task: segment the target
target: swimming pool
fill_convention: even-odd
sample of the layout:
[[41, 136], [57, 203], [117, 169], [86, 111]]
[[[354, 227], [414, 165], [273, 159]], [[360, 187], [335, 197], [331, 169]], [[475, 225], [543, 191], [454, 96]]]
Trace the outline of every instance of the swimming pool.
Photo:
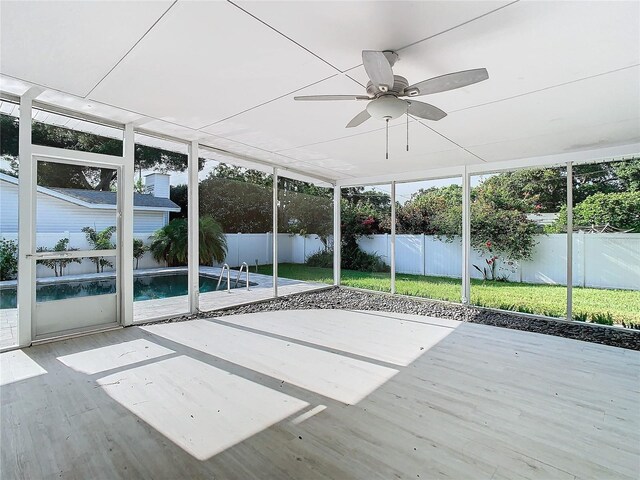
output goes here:
[[[59, 281], [36, 284], [36, 302], [42, 302], [81, 297], [116, 293], [115, 278], [74, 281]], [[139, 301], [187, 295], [188, 291], [188, 277], [186, 273], [169, 273], [167, 274], [140, 275], [134, 276], [134, 301]], [[0, 309], [17, 308], [17, 294], [15, 285], [10, 287], [0, 288]], [[217, 282], [217, 277], [200, 274], [199, 279], [200, 293], [212, 292], [216, 290]], [[231, 278], [231, 288], [246, 288], [246, 281], [240, 280], [237, 285], [235, 279]], [[226, 279], [223, 279], [218, 290], [227, 290]]]

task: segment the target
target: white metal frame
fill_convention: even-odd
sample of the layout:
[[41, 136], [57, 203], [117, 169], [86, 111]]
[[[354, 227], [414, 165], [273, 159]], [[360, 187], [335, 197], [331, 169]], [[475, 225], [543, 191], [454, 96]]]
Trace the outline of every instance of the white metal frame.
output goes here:
[[334, 185], [334, 198], [333, 213], [334, 217], [333, 228], [333, 249], [334, 255], [333, 262], [334, 286], [339, 286], [341, 282], [341, 188]]
[[[31, 158], [33, 181], [30, 191], [30, 202], [37, 211], [37, 180], [38, 162], [42, 161], [80, 166], [87, 166], [112, 169], [116, 171], [117, 197], [115, 214], [117, 245], [116, 249], [98, 250], [81, 250], [63, 253], [66, 258], [115, 257], [116, 269], [115, 275], [116, 281], [116, 296], [115, 317], [113, 321], [103, 325], [87, 328], [79, 326], [72, 326], [63, 332], [42, 336], [37, 334], [37, 310], [46, 310], [47, 304], [43, 304], [38, 308], [36, 301], [36, 263], [38, 259], [49, 258], [57, 258], [63, 255], [59, 252], [36, 252], [34, 239], [31, 251], [23, 255], [31, 262], [30, 269], [34, 274], [29, 280], [31, 292], [31, 335], [33, 341], [54, 337], [55, 338], [65, 336], [67, 332], [82, 333], [122, 324], [123, 312], [122, 290], [123, 286], [121, 268], [123, 260], [122, 248], [126, 243], [122, 228], [122, 198], [124, 175], [124, 158], [87, 152], [82, 152], [37, 145], [31, 145]], [[35, 212], [31, 219], [31, 233], [35, 237], [37, 232], [36, 217]]]
[[567, 162], [567, 172], [566, 183], [567, 193], [566, 197], [567, 201], [567, 223], [566, 252], [567, 256], [566, 271], [566, 317], [569, 321], [573, 319], [572, 311], [573, 299], [573, 166], [571, 162]]
[[188, 196], [188, 280], [189, 311], [192, 315], [199, 311], [199, 210], [198, 166], [199, 160], [199, 143], [196, 141], [192, 141], [189, 147], [188, 156], [188, 184], [187, 188]]
[[278, 168], [274, 166], [272, 176], [272, 221], [272, 228], [273, 232], [272, 237], [272, 250], [273, 248], [272, 259], [273, 296], [277, 298], [278, 296], [278, 234], [279, 228], [278, 223], [278, 213], [279, 209], [278, 192], [279, 183]]
[[392, 180], [390, 189], [391, 211], [391, 224], [390, 247], [390, 292], [395, 295], [396, 291], [396, 217], [396, 182]]
[[[340, 201], [342, 188], [350, 186], [372, 186], [378, 184], [392, 184], [392, 197], [395, 197], [395, 182], [412, 182], [445, 178], [462, 177], [463, 184], [462, 285], [461, 300], [463, 304], [469, 304], [470, 288], [469, 255], [470, 251], [470, 176], [524, 168], [566, 165], [568, 169], [568, 221], [571, 222], [571, 165], [626, 159], [640, 154], [640, 143], [569, 153], [463, 166], [445, 167], [397, 174], [355, 178], [337, 181], [284, 166], [274, 166], [268, 162], [245, 155], [241, 155], [195, 141], [187, 140], [137, 128], [135, 122], [126, 125], [36, 101], [43, 89], [34, 86], [19, 98], [0, 91], [0, 96], [20, 103], [19, 149], [21, 158], [30, 159], [33, 154], [46, 155], [49, 148], [31, 144], [32, 108], [40, 108], [79, 119], [124, 129], [124, 145], [122, 161], [122, 182], [119, 189], [118, 198], [121, 205], [121, 254], [119, 263], [121, 282], [121, 325], [133, 324], [133, 204], [135, 132], [189, 145], [188, 187], [189, 247], [188, 259], [189, 285], [189, 312], [195, 313], [199, 310], [198, 273], [199, 266], [198, 243], [199, 220], [198, 197], [198, 149], [209, 150], [237, 160], [238, 164], [273, 172], [273, 296], [278, 297], [278, 175], [282, 173], [293, 178], [324, 184], [334, 188], [334, 218], [333, 227], [334, 249], [334, 285], [340, 285], [341, 263]], [[28, 346], [32, 341], [32, 311], [24, 305], [31, 306], [35, 298], [35, 267], [25, 254], [20, 254], [18, 262], [18, 347]], [[35, 205], [30, 194], [31, 184], [36, 181], [31, 161], [21, 161], [19, 167], [19, 252], [31, 252], [35, 245], [35, 233], [30, 225], [35, 215]], [[571, 318], [572, 302], [571, 261], [572, 251], [571, 234], [567, 240], [567, 318]], [[392, 291], [395, 291], [395, 202], [392, 202]], [[56, 157], [86, 161], [87, 153], [56, 149]], [[107, 161], [114, 161], [115, 156], [98, 156]]]

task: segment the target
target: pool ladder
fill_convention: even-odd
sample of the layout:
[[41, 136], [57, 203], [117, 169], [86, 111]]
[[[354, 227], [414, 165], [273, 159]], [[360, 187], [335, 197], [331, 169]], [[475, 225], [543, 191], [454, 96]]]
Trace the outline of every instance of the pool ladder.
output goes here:
[[250, 288], [249, 277], [249, 268], [247, 263], [243, 262], [238, 272], [235, 284], [236, 288], [238, 285], [238, 283], [243, 270], [244, 268], [246, 275], [246, 289], [248, 292]]
[[[230, 267], [226, 262], [222, 267], [216, 287], [216, 292], [219, 289], [223, 276], [226, 270], [227, 278], [227, 292], [230, 293], [231, 286], [230, 279]], [[249, 282], [249, 270], [247, 262], [243, 262], [238, 272], [235, 282], [235, 287], [237, 287], [243, 270], [245, 270], [246, 276], [246, 289], [249, 290], [250, 283]]]

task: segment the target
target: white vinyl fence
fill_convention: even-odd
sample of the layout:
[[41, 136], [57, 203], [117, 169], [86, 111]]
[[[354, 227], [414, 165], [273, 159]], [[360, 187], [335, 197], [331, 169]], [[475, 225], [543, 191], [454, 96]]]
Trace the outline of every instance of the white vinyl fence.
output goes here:
[[[605, 233], [599, 234], [581, 233], [573, 233], [573, 285], [600, 288], [640, 290], [640, 234]], [[461, 239], [457, 238], [450, 242], [440, 240], [434, 236], [422, 235], [396, 235], [396, 272], [421, 275], [460, 278], [462, 265], [461, 254]], [[499, 261], [496, 274], [507, 276], [509, 281], [518, 282], [566, 285], [566, 234], [537, 235], [536, 244], [531, 260], [508, 264]], [[376, 253], [382, 257], [386, 263], [390, 263], [390, 234], [361, 238], [360, 245], [365, 251]], [[472, 249], [470, 262], [481, 269], [486, 266], [485, 259]], [[482, 274], [471, 266], [471, 278], [482, 278]]]
[[[605, 233], [601, 234], [574, 233], [573, 238], [573, 284], [578, 286], [640, 290], [640, 234]], [[461, 278], [461, 246], [459, 237], [449, 243], [429, 235], [396, 235], [396, 272], [400, 273]], [[566, 284], [566, 234], [553, 234], [537, 236], [537, 243], [531, 260], [508, 265], [500, 261], [497, 275], [506, 275], [509, 281], [518, 282], [554, 284]], [[228, 253], [225, 261], [233, 268], [245, 262], [252, 266], [272, 263], [272, 233], [257, 233], [253, 234], [227, 234]], [[278, 243], [279, 263], [304, 263], [306, 258], [325, 247], [317, 235], [303, 236], [299, 235], [279, 234]], [[38, 233], [37, 246], [53, 247], [60, 238], [70, 237], [69, 247], [91, 249], [82, 233]], [[390, 264], [390, 235], [384, 234], [361, 238], [359, 242], [363, 250], [380, 255], [386, 263]], [[87, 260], [80, 264], [70, 264], [64, 274], [95, 273], [95, 265]], [[148, 252], [140, 259], [139, 268], [151, 268], [160, 266]], [[484, 258], [472, 250], [471, 263], [482, 268], [486, 266]], [[38, 276], [53, 276], [53, 271], [41, 265], [38, 268]], [[482, 274], [472, 267], [471, 274], [473, 278], [482, 278]], [[1, 234], [4, 238], [16, 240], [17, 234]], [[148, 243], [148, 234], [140, 234], [135, 236]]]

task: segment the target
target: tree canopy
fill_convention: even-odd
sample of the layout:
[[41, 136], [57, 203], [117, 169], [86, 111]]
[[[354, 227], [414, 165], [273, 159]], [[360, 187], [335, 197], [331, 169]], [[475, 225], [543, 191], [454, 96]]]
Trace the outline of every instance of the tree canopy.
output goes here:
[[[32, 140], [33, 144], [118, 156], [123, 154], [123, 141], [115, 139], [34, 121], [32, 129]], [[75, 188], [108, 191], [113, 188], [116, 177], [115, 170], [92, 168], [42, 162], [38, 169], [38, 185], [50, 187]], [[184, 172], [187, 168], [187, 155], [140, 144], [135, 144], [135, 169], [140, 170], [153, 170], [161, 172]], [[15, 160], [18, 156], [18, 141], [19, 123], [17, 117], [1, 114], [0, 119], [0, 155]], [[17, 171], [7, 172], [15, 175]], [[200, 158], [200, 167], [204, 161]], [[14, 170], [18, 167], [14, 162]]]

